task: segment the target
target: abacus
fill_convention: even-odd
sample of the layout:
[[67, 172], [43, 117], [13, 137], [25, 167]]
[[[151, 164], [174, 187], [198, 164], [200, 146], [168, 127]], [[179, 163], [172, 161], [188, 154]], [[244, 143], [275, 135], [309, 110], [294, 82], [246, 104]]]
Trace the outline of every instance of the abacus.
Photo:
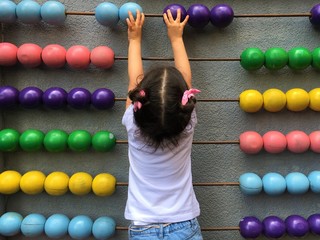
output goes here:
[[[203, 212], [199, 219], [205, 239], [223, 239], [256, 238], [304, 237], [312, 239], [313, 234], [319, 235], [319, 215], [316, 204], [320, 189], [317, 157], [320, 150], [319, 118], [320, 104], [319, 75], [320, 63], [317, 27], [320, 23], [320, 5], [316, 2], [305, 4], [298, 2], [283, 3], [275, 2], [234, 2], [230, 4], [213, 3], [205, 0], [196, 4], [184, 3], [167, 5], [163, 2], [141, 1], [136, 3], [120, 1], [114, 3], [69, 1], [16, 1], [2, 0], [0, 4], [0, 21], [2, 25], [0, 49], [1, 82], [0, 91], [1, 124], [0, 149], [2, 156], [2, 170], [0, 176], [0, 192], [3, 196], [3, 213], [0, 219], [0, 234], [5, 237], [42, 239], [46, 238], [75, 239], [126, 239], [128, 222], [122, 219], [128, 183], [127, 178], [126, 135], [121, 123], [126, 97], [127, 78], [126, 73], [126, 28], [124, 23], [127, 11], [138, 8], [146, 14], [147, 22], [144, 30], [143, 59], [147, 66], [154, 64], [173, 64], [162, 15], [169, 8], [175, 16], [177, 8], [182, 9], [182, 15], [191, 15], [185, 31], [185, 41], [192, 66], [194, 83], [202, 92], [198, 99], [198, 122], [193, 150], [194, 186]], [[101, 187], [105, 178], [109, 180], [109, 185]], [[4, 230], [1, 226], [9, 222], [13, 223]], [[30, 185], [34, 176], [38, 185]], [[79, 187], [80, 182], [86, 182], [85, 187]], [[77, 227], [80, 223], [84, 226], [80, 231]]]

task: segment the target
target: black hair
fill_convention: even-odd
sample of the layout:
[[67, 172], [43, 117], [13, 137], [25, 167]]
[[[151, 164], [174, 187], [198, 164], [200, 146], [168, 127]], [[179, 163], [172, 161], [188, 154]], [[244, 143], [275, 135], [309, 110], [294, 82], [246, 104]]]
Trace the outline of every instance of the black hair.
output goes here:
[[133, 103], [137, 102], [141, 103], [141, 108], [134, 110], [134, 118], [136, 123], [139, 128], [141, 136], [145, 139], [147, 145], [155, 148], [155, 150], [160, 147], [168, 147], [177, 146], [180, 135], [189, 123], [196, 101], [194, 97], [189, 98], [187, 104], [183, 105], [181, 102], [184, 92], [189, 89], [181, 73], [175, 67], [169, 66], [164, 67], [158, 67], [150, 70], [143, 78], [137, 86], [137, 87], [129, 92], [129, 97]]

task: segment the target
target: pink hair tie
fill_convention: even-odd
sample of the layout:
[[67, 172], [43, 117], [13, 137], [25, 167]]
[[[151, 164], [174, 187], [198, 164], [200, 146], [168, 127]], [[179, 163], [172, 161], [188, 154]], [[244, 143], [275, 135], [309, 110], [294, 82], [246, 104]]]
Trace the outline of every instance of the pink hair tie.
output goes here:
[[191, 97], [194, 97], [194, 94], [200, 93], [201, 91], [197, 89], [188, 89], [190, 90], [186, 90], [183, 95], [181, 102], [182, 105], [186, 105], [188, 101]]
[[[142, 105], [142, 103], [138, 101], [135, 101], [133, 105], [134, 105], [134, 112], [135, 112], [140, 109], [141, 109]], [[139, 93], [139, 94], [141, 97], [145, 97], [146, 94], [144, 90], [140, 90]]]

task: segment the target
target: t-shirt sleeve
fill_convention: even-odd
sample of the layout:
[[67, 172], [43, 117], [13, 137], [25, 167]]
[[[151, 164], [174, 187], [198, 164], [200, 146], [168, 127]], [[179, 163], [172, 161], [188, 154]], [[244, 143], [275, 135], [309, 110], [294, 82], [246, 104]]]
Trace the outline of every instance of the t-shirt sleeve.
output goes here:
[[126, 128], [128, 132], [130, 132], [128, 131], [132, 128], [133, 122], [133, 105], [131, 104], [126, 110], [123, 116], [122, 121], [122, 126], [123, 124]]

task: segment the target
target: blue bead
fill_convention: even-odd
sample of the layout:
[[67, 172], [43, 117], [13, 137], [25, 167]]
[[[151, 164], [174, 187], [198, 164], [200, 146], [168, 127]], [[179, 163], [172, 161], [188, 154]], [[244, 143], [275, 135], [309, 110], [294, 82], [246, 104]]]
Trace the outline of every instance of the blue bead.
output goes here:
[[114, 235], [116, 226], [116, 222], [112, 218], [105, 216], [101, 217], [100, 217], [94, 221], [92, 228], [92, 233], [95, 238], [99, 240], [101, 240], [108, 239]]
[[46, 235], [51, 238], [60, 238], [67, 234], [68, 232], [68, 226], [70, 221], [68, 217], [66, 215], [62, 214], [54, 214], [50, 216], [45, 223], [45, 225], [44, 230]]
[[91, 234], [93, 223], [93, 221], [88, 216], [82, 215], [78, 215], [71, 220], [68, 227], [68, 232], [71, 237], [75, 239], [84, 239], [88, 238]]
[[126, 19], [129, 17], [128, 12], [129, 10], [133, 15], [135, 19], [136, 17], [136, 10], [139, 10], [142, 14], [143, 10], [140, 5], [136, 4], [138, 3], [131, 2], [127, 2], [121, 6], [119, 10], [119, 14], [120, 20], [124, 23], [126, 23]]
[[14, 23], [16, 20], [17, 19], [16, 14], [16, 4], [13, 2], [9, 0], [3, 0], [1, 1], [0, 2], [0, 22], [3, 23]]
[[114, 4], [109, 2], [103, 2], [96, 7], [95, 11], [95, 15], [96, 19], [100, 24], [108, 27], [112, 27], [116, 26], [119, 20], [119, 11], [118, 7]]
[[64, 22], [66, 18], [65, 10], [65, 6], [61, 3], [57, 1], [46, 1], [41, 7], [41, 16], [43, 20], [44, 21], [49, 24], [54, 25], [62, 25]]
[[259, 194], [262, 190], [262, 186], [263, 186], [261, 178], [256, 174], [254, 173], [244, 173], [246, 174], [242, 174], [239, 179], [240, 186], [240, 190], [245, 194], [250, 195], [254, 195]]
[[309, 173], [308, 177], [310, 184], [310, 188], [312, 192], [316, 193], [320, 193], [320, 171], [313, 171]]
[[43, 215], [35, 213], [33, 213], [28, 215], [22, 220], [21, 227], [21, 231], [24, 236], [30, 237], [34, 237], [38, 236], [42, 234], [44, 230], [44, 225], [46, 221], [46, 219]]
[[29, 24], [33, 24], [37, 23], [41, 21], [41, 6], [37, 2], [30, 0], [23, 0], [17, 5], [16, 9], [16, 13], [19, 20], [24, 23]]
[[13, 236], [19, 233], [20, 231], [21, 223], [23, 219], [23, 218], [19, 213], [13, 212], [7, 212], [3, 214], [0, 219], [0, 234], [3, 236]]
[[264, 191], [269, 195], [279, 195], [285, 192], [286, 188], [286, 181], [284, 177], [278, 173], [270, 172], [272, 173], [268, 173], [262, 178], [263, 186]]
[[307, 192], [309, 188], [309, 179], [303, 174], [299, 172], [291, 172], [293, 173], [289, 173], [285, 178], [288, 192], [292, 194], [303, 194]]

